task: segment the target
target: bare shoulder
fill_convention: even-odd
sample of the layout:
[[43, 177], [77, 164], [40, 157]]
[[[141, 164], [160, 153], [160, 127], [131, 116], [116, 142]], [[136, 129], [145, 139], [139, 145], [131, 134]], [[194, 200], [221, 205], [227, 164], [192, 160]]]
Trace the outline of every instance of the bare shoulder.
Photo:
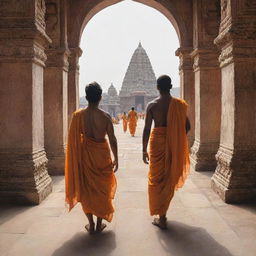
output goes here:
[[105, 118], [105, 121], [109, 121], [112, 122], [112, 119], [109, 113], [101, 109], [98, 109], [100, 114], [101, 115], [104, 120]]
[[147, 106], [147, 111], [146, 109], [147, 112], [150, 111], [157, 105], [159, 98], [157, 98], [149, 102]]

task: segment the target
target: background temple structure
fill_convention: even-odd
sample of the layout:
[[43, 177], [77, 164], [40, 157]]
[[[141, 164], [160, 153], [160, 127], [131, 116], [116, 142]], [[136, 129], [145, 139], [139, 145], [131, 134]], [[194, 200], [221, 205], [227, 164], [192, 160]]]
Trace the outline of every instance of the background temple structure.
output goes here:
[[[127, 112], [133, 107], [139, 112], [144, 112], [147, 104], [151, 101], [158, 96], [158, 92], [156, 88], [156, 77], [149, 58], [146, 52], [141, 43], [139, 43], [138, 47], [134, 52], [130, 61], [125, 75], [123, 80], [121, 89], [118, 95], [117, 90], [112, 83], [109, 88], [107, 93], [103, 93], [102, 100], [100, 104], [100, 107], [107, 112], [112, 116], [115, 116], [119, 113]], [[172, 89], [173, 96], [180, 97], [179, 93], [180, 89], [176, 87]], [[80, 107], [86, 106], [86, 102], [82, 97], [82, 102], [80, 98]]]
[[124, 77], [122, 85], [119, 96], [120, 100], [120, 108], [122, 112], [127, 112], [133, 106], [138, 112], [144, 111], [146, 106], [148, 102], [157, 97], [158, 93], [156, 87], [156, 78], [149, 58], [145, 50], [139, 42], [139, 45], [133, 54], [129, 64], [128, 68]]
[[[82, 33], [87, 23], [96, 13], [122, 0], [22, 0], [0, 1], [0, 82], [0, 198], [26, 203], [39, 204], [52, 190], [51, 175], [62, 175], [64, 171], [65, 150], [68, 127], [72, 114], [79, 106], [79, 58], [83, 52], [79, 46]], [[199, 172], [212, 171], [211, 187], [226, 203], [245, 202], [256, 197], [256, 137], [255, 133], [256, 121], [256, 70], [256, 0], [135, 0], [161, 12], [175, 29], [179, 38], [180, 46], [176, 53], [180, 60], [179, 66], [181, 95], [189, 104], [188, 114], [192, 127], [189, 137], [191, 152], [191, 169]], [[139, 81], [132, 76], [137, 72], [131, 69], [134, 63], [128, 68], [120, 94], [125, 108], [132, 104], [142, 109], [152, 96], [147, 89], [156, 81], [148, 61], [142, 64], [150, 71], [144, 76], [149, 78], [144, 82], [138, 73]], [[140, 45], [131, 60], [137, 61], [138, 55], [146, 54]], [[112, 87], [109, 92], [112, 98], [118, 97]], [[140, 87], [134, 92], [129, 92], [129, 86]]]
[[[148, 102], [157, 97], [158, 93], [156, 87], [156, 78], [149, 58], [145, 50], [140, 43], [134, 52], [130, 61], [125, 75], [123, 80], [121, 89], [118, 95], [117, 91], [113, 84], [109, 87], [108, 92], [103, 94], [102, 100], [99, 106], [111, 115], [111, 116], [115, 116], [119, 113], [127, 112], [133, 107], [140, 112], [145, 111]], [[82, 107], [86, 105], [86, 102], [83, 101], [80, 105]]]
[[103, 93], [102, 99], [100, 103], [100, 108], [101, 108], [110, 114], [112, 117], [116, 117], [117, 114], [120, 113], [120, 99], [117, 93], [117, 91], [115, 87], [114, 87], [112, 83], [111, 85], [108, 89], [108, 91], [107, 93]]

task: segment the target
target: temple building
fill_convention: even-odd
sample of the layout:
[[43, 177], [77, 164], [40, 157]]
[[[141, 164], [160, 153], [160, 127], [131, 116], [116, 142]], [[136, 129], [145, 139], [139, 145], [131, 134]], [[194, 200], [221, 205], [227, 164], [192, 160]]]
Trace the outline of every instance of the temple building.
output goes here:
[[145, 50], [140, 42], [132, 57], [125, 75], [119, 95], [120, 101], [120, 108], [122, 112], [127, 111], [133, 106], [134, 106], [136, 110], [140, 112], [145, 110], [145, 108], [148, 102], [157, 97], [156, 80], [155, 74], [154, 72], [148, 56]]
[[[108, 90], [108, 92], [103, 94], [102, 100], [100, 104], [100, 107], [107, 112], [112, 116], [116, 116], [118, 113], [127, 112], [133, 107], [140, 112], [145, 111], [148, 102], [157, 97], [158, 93], [156, 87], [156, 77], [154, 72], [149, 58], [145, 50], [140, 43], [134, 52], [131, 59], [124, 77], [119, 95], [117, 93], [116, 89], [112, 83]], [[80, 107], [84, 107], [86, 102], [80, 103]]]
[[120, 100], [116, 89], [112, 83], [110, 87], [109, 88], [107, 93], [103, 93], [101, 102], [100, 103], [100, 108], [101, 108], [107, 112], [112, 116], [115, 117], [119, 112], [120, 114]]

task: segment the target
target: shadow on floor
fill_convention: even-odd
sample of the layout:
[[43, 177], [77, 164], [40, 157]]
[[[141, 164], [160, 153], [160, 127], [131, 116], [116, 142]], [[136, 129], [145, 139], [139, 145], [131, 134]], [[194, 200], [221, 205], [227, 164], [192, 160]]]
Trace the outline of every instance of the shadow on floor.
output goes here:
[[25, 212], [26, 211], [30, 210], [33, 207], [31, 206], [14, 205], [6, 203], [2, 203], [0, 207], [0, 225], [8, 221]]
[[90, 256], [101, 256], [110, 255], [111, 253], [116, 247], [115, 233], [112, 231], [106, 231], [101, 234], [89, 235], [84, 232], [80, 232], [74, 235], [71, 239], [66, 242], [51, 255], [53, 256], [83, 256], [87, 255]]
[[159, 239], [159, 241], [163, 248], [168, 254], [178, 256], [206, 256], [204, 255], [211, 256], [232, 256], [232, 254], [224, 247], [211, 237], [205, 229], [200, 228], [191, 226], [177, 222], [171, 221], [173, 222], [168, 222], [168, 230], [157, 230], [157, 234]]

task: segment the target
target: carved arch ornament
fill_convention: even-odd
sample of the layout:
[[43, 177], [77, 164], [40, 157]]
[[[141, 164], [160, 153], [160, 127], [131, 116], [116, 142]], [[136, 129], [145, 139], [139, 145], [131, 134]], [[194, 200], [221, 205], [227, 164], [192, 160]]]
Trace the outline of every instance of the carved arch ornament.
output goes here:
[[[78, 4], [75, 6], [72, 5], [72, 1], [69, 2], [69, 7], [70, 13], [68, 25], [69, 43], [70, 47], [78, 47], [80, 42], [81, 35], [86, 25], [92, 17], [100, 11], [114, 4], [121, 2], [121, 0], [99, 0], [94, 2], [93, 4], [88, 0], [86, 7], [83, 0], [79, 0]], [[181, 46], [187, 46], [192, 44], [192, 23], [187, 21], [188, 19], [185, 14], [179, 15], [181, 11], [175, 4], [179, 3], [180, 0], [174, 1], [176, 3], [172, 3], [171, 1], [162, 0], [160, 1], [148, 0], [134, 0], [155, 9], [164, 15], [168, 19], [175, 29], [177, 33]], [[76, 20], [73, 22], [72, 18], [76, 13]], [[183, 0], [184, 4], [189, 2]]]

